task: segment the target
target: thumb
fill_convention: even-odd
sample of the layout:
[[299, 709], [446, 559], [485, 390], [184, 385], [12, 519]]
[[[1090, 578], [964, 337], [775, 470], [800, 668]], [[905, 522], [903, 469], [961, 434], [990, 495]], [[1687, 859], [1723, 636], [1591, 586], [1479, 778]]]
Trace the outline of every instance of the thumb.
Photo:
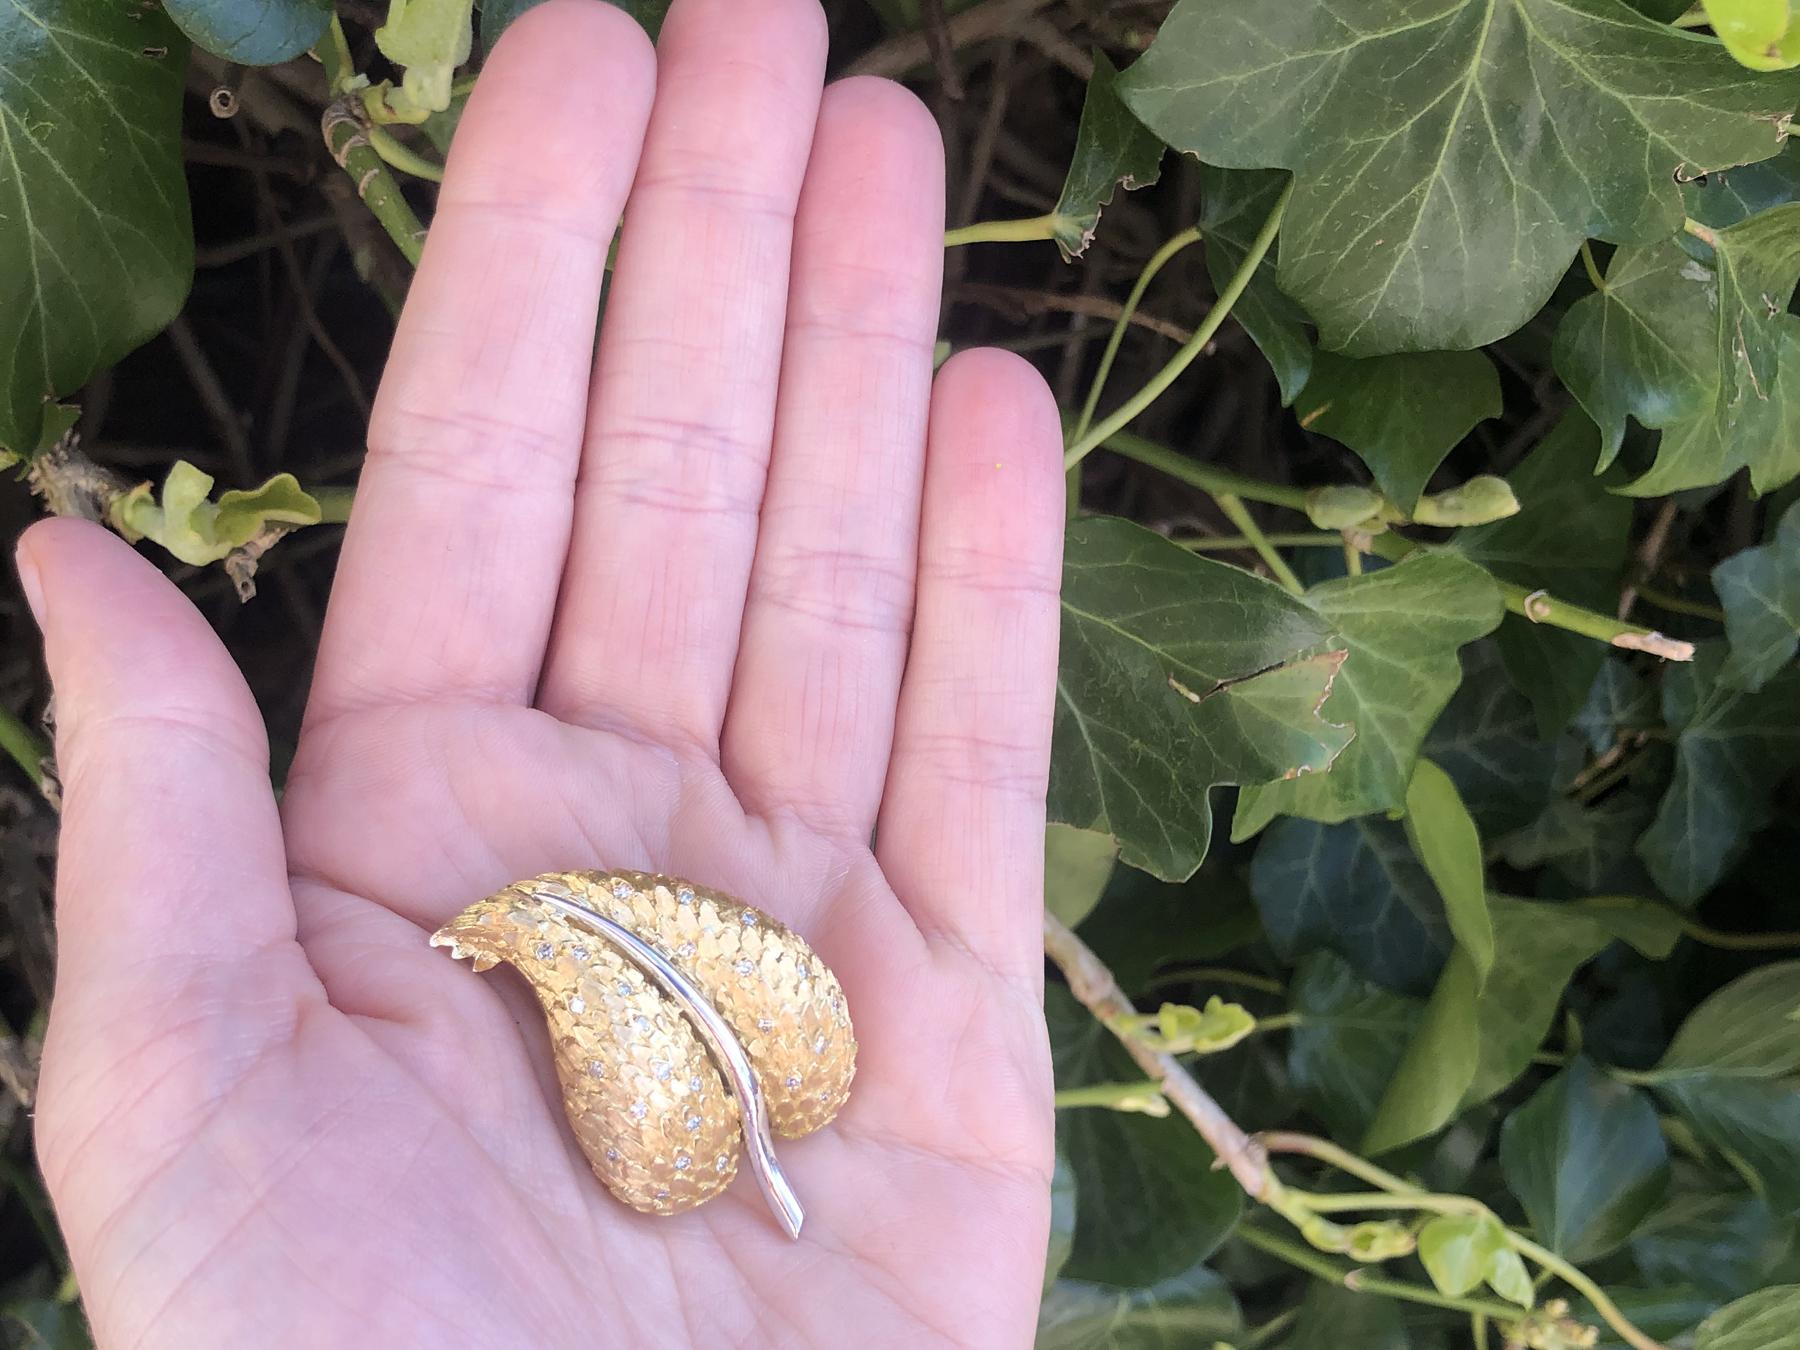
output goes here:
[[53, 1135], [59, 1095], [57, 1090], [179, 1030], [188, 1038], [220, 1023], [231, 1028], [209, 1048], [204, 1074], [231, 1074], [233, 1059], [255, 1056], [295, 1013], [311, 978], [297, 947], [280, 825], [268, 775], [267, 739], [258, 710], [237, 668], [201, 615], [162, 574], [117, 537], [91, 522], [51, 519], [25, 532], [17, 553], [21, 582], [42, 630], [55, 697], [57, 758], [65, 796], [56, 888], [58, 972], [45, 1056], [44, 1126]]

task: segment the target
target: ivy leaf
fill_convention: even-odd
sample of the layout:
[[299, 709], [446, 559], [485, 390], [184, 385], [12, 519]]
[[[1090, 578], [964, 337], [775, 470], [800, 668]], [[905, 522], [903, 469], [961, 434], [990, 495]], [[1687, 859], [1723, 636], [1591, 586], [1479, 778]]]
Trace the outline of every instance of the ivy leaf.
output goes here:
[[[484, 45], [491, 50], [502, 32], [523, 13], [543, 0], [484, 0], [481, 6], [481, 34]], [[657, 36], [673, 0], [607, 0], [633, 16], [654, 40]], [[916, 29], [918, 24], [916, 17], [903, 26]], [[957, 6], [953, 3], [950, 8], [953, 13]]]
[[1070, 928], [1078, 926], [1100, 901], [1116, 865], [1119, 843], [1110, 835], [1051, 822], [1047, 825], [1045, 844], [1045, 908]]
[[312, 47], [323, 36], [332, 14], [331, 0], [167, 0], [166, 9], [179, 27], [196, 45], [234, 62], [247, 65], [273, 65], [293, 59]]
[[1147, 1287], [1127, 1288], [1069, 1280], [1057, 1281], [1040, 1304], [1035, 1350], [1187, 1350], [1228, 1340], [1242, 1331], [1242, 1319], [1235, 1299], [1223, 1280], [1203, 1265]]
[[1728, 227], [1774, 206], [1800, 199], [1800, 143], [1790, 138], [1780, 153], [1767, 159], [1717, 174], [1698, 176], [1682, 186], [1688, 216], [1716, 229]]
[[[1253, 241], [1285, 187], [1288, 175], [1278, 171], [1230, 170], [1202, 164], [1200, 174], [1203, 207], [1200, 221], [1209, 276], [1216, 290], [1224, 288], [1246, 259]], [[1283, 406], [1293, 403], [1311, 374], [1314, 356], [1305, 312], [1276, 285], [1279, 240], [1261, 262], [1231, 313], [1270, 363], [1280, 389]]]
[[1704, 0], [1704, 9], [1711, 28], [1734, 58], [1750, 69], [1764, 71], [1790, 68], [1800, 62], [1800, 25], [1796, 25], [1790, 0]]
[[1532, 705], [1506, 678], [1496, 642], [1485, 640], [1462, 649], [1462, 683], [1428, 734], [1420, 752], [1448, 772], [1476, 824], [1487, 835], [1522, 827], [1534, 820], [1551, 796], [1557, 765], [1557, 745], [1539, 737]]
[[159, 501], [146, 481], [121, 496], [111, 507], [113, 524], [130, 540], [149, 538], [182, 561], [196, 566], [218, 561], [248, 543], [269, 525], [316, 525], [322, 516], [318, 502], [303, 490], [291, 474], [277, 474], [252, 491], [228, 490], [214, 503], [208, 499], [214, 479], [185, 460], [179, 460], [170, 468]]
[[1519, 1200], [1540, 1240], [1570, 1261], [1586, 1262], [1607, 1254], [1623, 1244], [1661, 1200], [1669, 1180], [1668, 1150], [1649, 1096], [1615, 1081], [1579, 1055], [1509, 1116], [1501, 1132], [1499, 1158], [1506, 1184]]
[[1363, 1142], [1363, 1151], [1378, 1154], [1436, 1132], [1459, 1112], [1494, 1096], [1522, 1075], [1551, 1025], [1571, 975], [1617, 936], [1639, 936], [1639, 926], [1617, 921], [1617, 904], [1542, 903], [1492, 895], [1488, 905], [1494, 929], [1496, 960], [1484, 983], [1467, 953], [1459, 947], [1450, 955], [1413, 1037], [1387, 1088]]
[[1522, 1291], [1518, 1284], [1519, 1258], [1507, 1243], [1505, 1231], [1493, 1214], [1446, 1214], [1433, 1217], [1418, 1234], [1418, 1256], [1438, 1290], [1453, 1297], [1463, 1297], [1487, 1282], [1500, 1294], [1528, 1307], [1533, 1303], [1531, 1280], [1525, 1275]]
[[1633, 849], [1652, 817], [1655, 805], [1636, 791], [1614, 792], [1595, 804], [1584, 806], [1564, 797], [1553, 798], [1536, 821], [1496, 841], [1497, 853], [1512, 867], [1526, 869], [1545, 865], [1580, 893], [1647, 891], [1654, 887]]
[[1410, 516], [1426, 483], [1448, 453], [1479, 421], [1499, 415], [1502, 406], [1498, 376], [1489, 358], [1479, 351], [1401, 353], [1358, 360], [1322, 351], [1314, 360], [1313, 370], [1295, 409], [1302, 426], [1347, 445], [1368, 465], [1382, 491], [1402, 512]]
[[[1180, 0], [1147, 53], [1121, 79], [1121, 96], [1169, 144], [1225, 167], [1292, 169], [1297, 183], [1283, 230], [1281, 284], [1318, 321], [1325, 346], [1353, 353], [1474, 348], [1515, 330], [1544, 304], [1586, 235], [1631, 242], [1673, 233], [1683, 217], [1676, 173], [1722, 168], [1775, 154], [1799, 87], [1787, 77], [1753, 77], [1712, 42], [1649, 20], [1619, 0], [1517, 0], [1394, 7], [1390, 0], [1305, 0], [1248, 9], [1232, 0]], [[1620, 134], [1642, 153], [1619, 154]]]
[[1793, 660], [1800, 647], [1800, 501], [1785, 509], [1772, 542], [1743, 550], [1716, 566], [1711, 578], [1724, 610], [1730, 655], [1720, 680], [1752, 692], [1759, 689]]
[[1324, 950], [1302, 956], [1289, 987], [1289, 998], [1300, 1019], [1288, 1037], [1287, 1069], [1304, 1105], [1325, 1124], [1332, 1138], [1359, 1140], [1373, 1118], [1383, 1090], [1397, 1067], [1423, 1008], [1419, 1001], [1396, 995], [1360, 977], [1342, 958]]
[[1075, 1174], [1065, 1154], [1059, 1148], [1056, 1152], [1051, 1184], [1051, 1219], [1044, 1279], [1045, 1293], [1056, 1282], [1071, 1250], [1076, 1219], [1077, 1191]]
[[1309, 1282], [1291, 1338], [1281, 1343], [1284, 1350], [1413, 1350], [1397, 1301], [1374, 1297], [1319, 1280]]
[[0, 290], [0, 447], [25, 455], [37, 448], [48, 401], [72, 391], [162, 329], [182, 305], [193, 275], [192, 229], [178, 143], [186, 40], [159, 9], [76, 0], [17, 0], [0, 12]]
[[1192, 553], [1140, 527], [1117, 519], [1093, 518], [1069, 526], [1064, 570], [1062, 646], [1049, 799], [1050, 819], [1116, 835], [1123, 861], [1166, 879], [1186, 878], [1204, 858], [1212, 829], [1208, 791], [1213, 784], [1265, 781], [1329, 768], [1354, 733], [1319, 715], [1344, 656], [1326, 648], [1332, 632], [1324, 617], [1271, 582]]
[[1724, 658], [1719, 644], [1707, 644], [1693, 663], [1672, 666], [1664, 673], [1663, 720], [1677, 733], [1675, 772], [1654, 819], [1637, 844], [1638, 853], [1662, 892], [1678, 904], [1691, 905], [1716, 883], [1740, 857], [1750, 835], [1771, 817], [1770, 792], [1800, 757], [1800, 668], [1789, 667], [1753, 693], [1731, 688], [1718, 678]]
[[1421, 551], [1388, 568], [1315, 586], [1306, 598], [1349, 648], [1323, 712], [1328, 721], [1354, 726], [1356, 738], [1326, 773], [1244, 789], [1233, 822], [1233, 840], [1248, 838], [1282, 812], [1332, 823], [1369, 812], [1401, 809], [1421, 741], [1461, 678], [1457, 649], [1495, 628], [1504, 612], [1502, 593], [1483, 569], [1452, 553]]
[[1711, 995], [1684, 1022], [1664, 1057], [1644, 1078], [1693, 1128], [1697, 1134], [1755, 1180], [1773, 1209], [1785, 1218], [1800, 1213], [1800, 960], [1762, 966]]
[[1767, 1271], [1786, 1254], [1786, 1236], [1764, 1200], [1746, 1189], [1725, 1184], [1716, 1170], [1676, 1157], [1665, 1202], [1643, 1221], [1630, 1240], [1630, 1256], [1645, 1281], [1669, 1285], [1690, 1281], [1710, 1296], [1712, 1307], [1767, 1284]]
[[1695, 1350], [1800, 1350], [1800, 1285], [1789, 1284], [1762, 1289], [1721, 1309], [1704, 1321], [1695, 1333]]
[[1450, 777], [1429, 759], [1418, 759], [1406, 794], [1405, 832], [1414, 852], [1430, 876], [1443, 901], [1451, 933], [1469, 958], [1478, 984], [1484, 981], [1494, 961], [1494, 935], [1485, 892], [1485, 867], [1479, 834]]
[[1430, 988], [1450, 946], [1449, 929], [1436, 890], [1397, 825], [1376, 816], [1333, 826], [1297, 819], [1281, 820], [1267, 832], [1257, 849], [1250, 871], [1251, 890], [1271, 945], [1285, 962], [1305, 952], [1326, 948], [1345, 957], [1360, 975], [1394, 991], [1421, 992]]
[[404, 69], [403, 84], [391, 100], [398, 108], [421, 115], [444, 112], [450, 105], [454, 71], [468, 60], [471, 49], [474, 0], [390, 0], [386, 23], [375, 31], [376, 46], [386, 58]]
[[[1181, 1275], [1216, 1249], [1235, 1225], [1242, 1208], [1242, 1193], [1186, 1119], [1083, 1109], [1058, 1113], [1058, 1139], [1077, 1177], [1077, 1218], [1071, 1250], [1063, 1277], [1137, 1288]], [[1059, 1089], [1142, 1077], [1142, 1073], [1111, 1034], [1060, 985], [1046, 989], [1045, 1006]]]
[[[1598, 435], [1592, 422], [1573, 411], [1564, 417], [1508, 478], [1523, 508], [1512, 518], [1458, 532], [1451, 546], [1503, 581], [1536, 589], [1542, 588], [1571, 603], [1608, 611], [1614, 606], [1629, 539], [1633, 505], [1610, 492], [1592, 474]], [[1593, 640], [1514, 616], [1500, 628], [1499, 646], [1507, 671], [1536, 708], [1541, 737], [1547, 740], [1559, 733], [1583, 704], [1607, 650]]]
[[1160, 139], [1142, 124], [1120, 100], [1115, 90], [1117, 70], [1104, 54], [1096, 51], [1079, 125], [1073, 158], [1055, 212], [1054, 236], [1066, 261], [1080, 257], [1091, 242], [1103, 208], [1110, 203], [1117, 188], [1132, 190], [1154, 184], [1159, 179], [1165, 147]]
[[1605, 661], [1582, 709], [1573, 720], [1573, 730], [1579, 734], [1591, 752], [1597, 755], [1612, 749], [1619, 741], [1621, 734], [1646, 730], [1657, 724], [1658, 714], [1655, 695], [1647, 683], [1624, 660], [1610, 659]]

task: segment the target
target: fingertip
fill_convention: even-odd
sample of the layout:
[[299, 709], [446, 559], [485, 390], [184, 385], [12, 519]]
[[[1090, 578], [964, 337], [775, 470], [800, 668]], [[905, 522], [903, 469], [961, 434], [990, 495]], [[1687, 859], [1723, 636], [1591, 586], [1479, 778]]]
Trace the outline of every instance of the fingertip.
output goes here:
[[1036, 506], [1054, 496], [1060, 513], [1063, 491], [1061, 416], [1047, 382], [1034, 365], [1016, 353], [996, 348], [975, 348], [956, 353], [941, 367], [934, 386], [932, 408], [932, 453], [935, 469], [966, 477], [979, 470], [985, 478], [1009, 470], [1024, 501]]

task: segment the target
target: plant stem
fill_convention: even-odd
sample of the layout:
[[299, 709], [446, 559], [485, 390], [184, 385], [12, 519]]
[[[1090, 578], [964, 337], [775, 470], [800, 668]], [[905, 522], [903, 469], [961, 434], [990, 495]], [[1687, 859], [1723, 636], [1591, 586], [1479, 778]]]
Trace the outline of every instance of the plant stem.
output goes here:
[[433, 183], [442, 183], [445, 168], [421, 154], [401, 141], [385, 128], [380, 126], [371, 126], [367, 132], [371, 146], [387, 165], [413, 176]]
[[1746, 951], [1770, 951], [1800, 948], [1800, 932], [1732, 932], [1715, 929], [1689, 920], [1682, 925], [1683, 933], [1696, 942], [1723, 950]]
[[1086, 399], [1070, 434], [1070, 440], [1079, 441], [1090, 428], [1103, 390], [1131, 319], [1152, 281], [1169, 261], [1188, 246], [1200, 240], [1201, 234], [1197, 227], [1191, 227], [1172, 237], [1152, 255], [1140, 273], [1116, 321], [1100, 360]]
[[[1265, 532], [1264, 537], [1268, 543], [1276, 547], [1340, 547], [1344, 541], [1341, 534], [1320, 532]], [[1176, 544], [1195, 552], [1219, 552], [1253, 550], [1254, 546], [1245, 535], [1231, 536], [1203, 536], [1173, 539]]]
[[1586, 1297], [1592, 1307], [1625, 1342], [1639, 1350], [1666, 1350], [1665, 1346], [1636, 1327], [1593, 1280], [1558, 1255], [1511, 1230], [1505, 1229], [1509, 1244], [1522, 1255], [1535, 1262]]
[[1275, 577], [1289, 592], [1297, 596], [1304, 594], [1304, 586], [1280, 554], [1269, 542], [1240, 497], [1236, 493], [1214, 492], [1213, 497], [1221, 512], [1244, 534], [1257, 554]]
[[1256, 1137], [1267, 1153], [1307, 1156], [1343, 1171], [1392, 1194], [1423, 1194], [1421, 1188], [1324, 1138], [1296, 1132], [1277, 1131], [1262, 1133]]
[[1107, 966], [1065, 925], [1046, 910], [1043, 920], [1045, 952], [1065, 977], [1074, 996], [1110, 1029], [1144, 1071], [1159, 1084], [1163, 1094], [1192, 1124], [1251, 1198], [1266, 1202], [1279, 1195], [1282, 1189], [1267, 1161], [1264, 1150], [1237, 1125], [1173, 1055], [1150, 1048], [1141, 1039], [1119, 1030], [1114, 1024], [1119, 1019], [1138, 1015]]
[[1268, 483], [1194, 460], [1171, 449], [1132, 433], [1119, 431], [1108, 435], [1104, 442], [1107, 449], [1166, 474], [1210, 494], [1229, 493], [1241, 498], [1305, 512], [1307, 494], [1305, 489]]
[[1644, 652], [1670, 661], [1685, 662], [1693, 660], [1695, 645], [1554, 598], [1542, 589], [1534, 590], [1508, 583], [1501, 583], [1508, 610], [1535, 623], [1547, 624], [1603, 641], [1617, 648]]
[[1243, 987], [1278, 996], [1286, 993], [1286, 987], [1280, 980], [1223, 967], [1197, 967], [1189, 970], [1174, 970], [1158, 976], [1149, 983], [1152, 988], [1176, 982], [1218, 983]]
[[1290, 1011], [1256, 1018], [1253, 1033], [1272, 1032], [1291, 1029], [1304, 1024], [1306, 1020], [1305, 1014]]
[[1305, 1208], [1317, 1213], [1371, 1210], [1423, 1211], [1442, 1214], [1463, 1213], [1486, 1213], [1488, 1207], [1477, 1200], [1458, 1195], [1423, 1193], [1399, 1195], [1384, 1191], [1361, 1193], [1289, 1193], [1300, 1199]]
[[410, 263], [416, 266], [421, 255], [425, 230], [371, 141], [361, 95], [350, 87], [356, 76], [339, 20], [334, 17], [324, 39], [312, 50], [324, 67], [332, 99], [321, 117], [321, 129], [329, 151], [353, 183], [357, 194]]
[[1638, 596], [1666, 612], [1704, 619], [1723, 624], [1726, 619], [1725, 613], [1720, 607], [1694, 601], [1639, 583], [1635, 588]]
[[1302, 1310], [1295, 1306], [1275, 1315], [1258, 1327], [1250, 1331], [1239, 1342], [1239, 1350], [1261, 1350], [1280, 1339], [1298, 1319]]
[[1210, 312], [1192, 336], [1154, 377], [1112, 414], [1073, 443], [1065, 452], [1065, 468], [1073, 468], [1089, 453], [1125, 427], [1161, 395], [1207, 347], [1250, 282], [1274, 242], [1283, 215], [1293, 190], [1293, 180], [1289, 180], [1266, 218], [1237, 272], [1220, 292]]
[[34, 787], [42, 789], [45, 781], [44, 763], [50, 758], [51, 751], [46, 741], [8, 708], [0, 705], [0, 745], [28, 776]]
[[945, 233], [944, 246], [950, 248], [979, 243], [1002, 242], [1025, 242], [1053, 239], [1058, 218], [1053, 212], [1036, 217], [1013, 220], [980, 222], [949, 230]]
[[1580, 246], [1580, 255], [1590, 281], [1597, 292], [1604, 293], [1607, 289], [1607, 284], [1594, 256], [1589, 240], [1584, 239]]
[[1153, 1096], [1161, 1098], [1163, 1085], [1155, 1079], [1139, 1082], [1105, 1083], [1060, 1090], [1055, 1093], [1054, 1106], [1058, 1109], [1073, 1107], [1105, 1107], [1117, 1109], [1120, 1100], [1135, 1098], [1140, 1100]]
[[1682, 227], [1685, 232], [1716, 249], [1718, 241], [1717, 234], [1712, 228], [1691, 218], [1684, 218]]
[[1523, 1315], [1523, 1311], [1491, 1300], [1447, 1296], [1430, 1287], [1370, 1275], [1362, 1270], [1344, 1268], [1301, 1244], [1279, 1236], [1250, 1224], [1240, 1224], [1234, 1235], [1250, 1245], [1319, 1278], [1354, 1292], [1387, 1297], [1473, 1314], [1484, 1315], [1509, 1324], [1516, 1323]]
[[356, 488], [344, 486], [327, 486], [310, 489], [309, 493], [321, 507], [321, 524], [343, 524], [348, 522]]

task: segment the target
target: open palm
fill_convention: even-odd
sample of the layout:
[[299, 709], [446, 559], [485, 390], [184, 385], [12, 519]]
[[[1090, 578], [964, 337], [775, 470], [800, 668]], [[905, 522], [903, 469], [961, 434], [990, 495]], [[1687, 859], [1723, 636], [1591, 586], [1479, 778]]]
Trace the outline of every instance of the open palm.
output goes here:
[[[100, 1347], [1022, 1344], [1029, 1339], [1047, 1228], [1051, 1109], [1040, 995], [1041, 828], [1055, 650], [1061, 499], [1056, 413], [1038, 377], [1014, 357], [970, 352], [932, 376], [942, 231], [943, 155], [928, 115], [896, 86], [851, 80], [821, 94], [825, 31], [814, 0], [676, 0], [656, 57], [633, 23], [597, 0], [551, 0], [517, 22], [490, 61], [467, 113], [382, 390], [297, 753], [279, 812], [268, 787], [265, 736], [247, 689], [203, 621], [155, 570], [94, 525], [48, 521], [25, 536], [20, 564], [47, 636], [67, 802], [58, 892], [61, 962], [42, 1080], [39, 1150]], [[843, 981], [861, 1047], [856, 1089], [836, 1124], [781, 1151], [809, 1217], [798, 1243], [783, 1238], [747, 1177], [704, 1208], [667, 1220], [627, 1211], [591, 1175], [565, 1123], [536, 1004], [510, 971], [481, 976], [425, 946], [425, 934], [463, 906], [522, 876], [582, 866], [673, 871], [761, 906], [804, 934]], [[626, 217], [596, 360], [592, 340], [612, 224]]]

